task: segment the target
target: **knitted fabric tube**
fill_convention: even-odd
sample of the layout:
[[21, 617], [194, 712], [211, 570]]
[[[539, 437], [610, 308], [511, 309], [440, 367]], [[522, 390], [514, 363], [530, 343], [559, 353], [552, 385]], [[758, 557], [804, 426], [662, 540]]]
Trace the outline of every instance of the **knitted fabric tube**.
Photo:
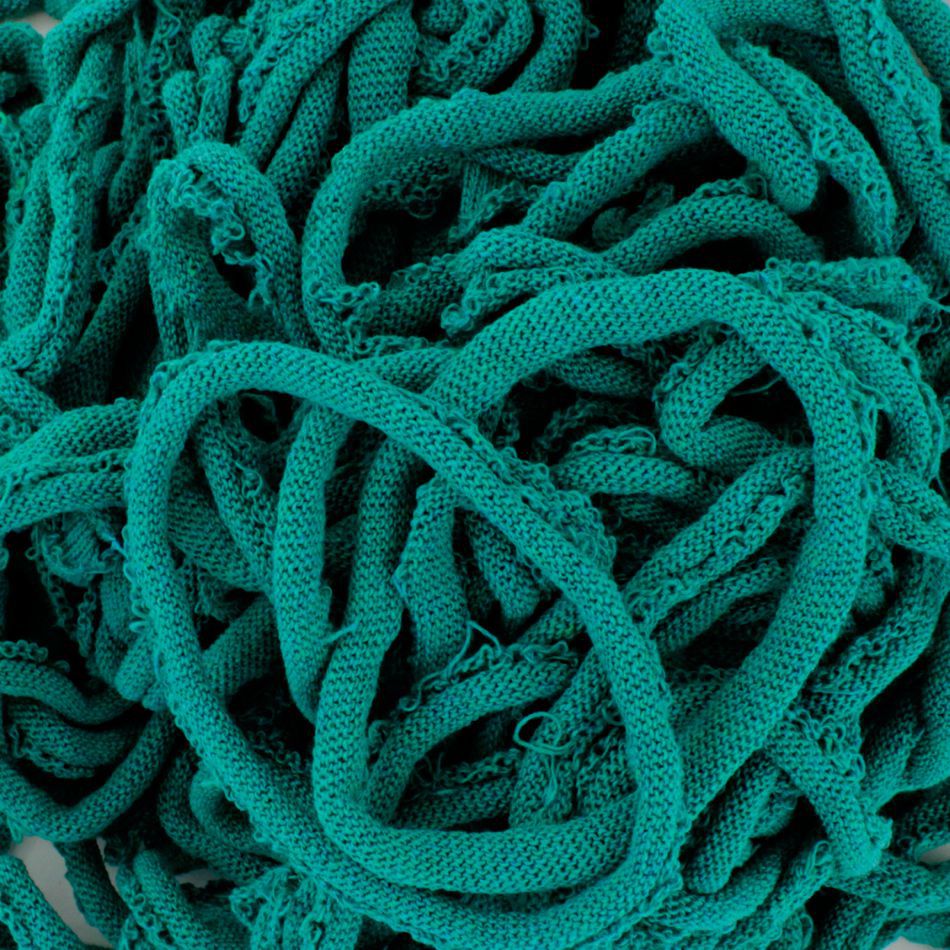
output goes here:
[[[0, 802], [4, 849], [29, 834], [54, 843], [81, 911], [111, 946], [227, 950], [567, 950], [614, 947], [635, 950], [879, 950], [899, 937], [950, 945], [950, 870], [926, 856], [950, 836], [950, 9], [937, 0], [54, 0], [0, 0], [0, 541]], [[54, 950], [81, 945], [12, 854], [0, 860], [0, 945]], [[40, 8], [63, 21], [44, 38], [13, 18]]]

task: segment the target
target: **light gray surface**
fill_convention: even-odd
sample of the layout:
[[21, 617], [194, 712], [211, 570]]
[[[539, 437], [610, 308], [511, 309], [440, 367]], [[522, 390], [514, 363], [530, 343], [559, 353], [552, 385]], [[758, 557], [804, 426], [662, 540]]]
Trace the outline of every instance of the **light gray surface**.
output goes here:
[[[30, 875], [62, 918], [87, 945], [97, 947], [109, 947], [108, 941], [85, 921], [79, 912], [70, 885], [64, 878], [65, 865], [61, 857], [49, 843], [38, 838], [27, 838], [13, 849], [13, 853], [24, 861]], [[27, 18], [44, 35], [57, 22], [45, 14], [35, 14]], [[890, 950], [928, 950], [923, 945], [910, 942], [902, 939], [891, 945]], [[950, 858], [950, 845], [943, 849], [942, 859]]]
[[40, 33], [44, 35], [58, 22], [44, 13], [37, 13], [23, 19], [31, 23]]
[[99, 931], [89, 925], [78, 910], [72, 889], [65, 877], [65, 863], [60, 855], [50, 843], [40, 838], [29, 837], [13, 848], [12, 853], [24, 861], [31, 877], [41, 889], [49, 902], [76, 934], [89, 947], [108, 947], [109, 943]]

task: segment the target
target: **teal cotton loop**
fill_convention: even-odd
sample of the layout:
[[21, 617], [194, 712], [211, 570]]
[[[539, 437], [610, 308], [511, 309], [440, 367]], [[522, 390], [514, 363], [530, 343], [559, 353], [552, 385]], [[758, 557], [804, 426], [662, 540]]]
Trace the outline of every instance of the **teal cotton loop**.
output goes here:
[[[61, 854], [81, 912], [112, 946], [307, 950], [578, 950], [582, 948], [882, 950], [899, 937], [950, 944], [950, 877], [922, 857], [950, 839], [950, 174], [950, 16], [938, 0], [247, 0], [50, 0], [44, 9], [64, 20], [43, 40], [22, 23], [0, 24], [0, 818], [7, 842], [40, 835]], [[80, 944], [33, 883], [15, 852], [0, 862], [0, 944], [55, 950]], [[0, 0], [0, 17], [20, 17], [41, 5]]]

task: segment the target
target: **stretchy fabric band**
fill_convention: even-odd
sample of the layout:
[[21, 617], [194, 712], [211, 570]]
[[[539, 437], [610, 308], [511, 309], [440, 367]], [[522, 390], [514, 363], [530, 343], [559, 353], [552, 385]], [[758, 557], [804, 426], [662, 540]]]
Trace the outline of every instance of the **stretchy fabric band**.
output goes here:
[[[0, 805], [4, 847], [32, 834], [54, 842], [84, 917], [116, 948], [343, 950], [565, 950], [611, 947], [639, 950], [879, 950], [898, 937], [950, 944], [950, 869], [921, 859], [950, 836], [950, 6], [931, 0], [53, 0], [43, 9], [62, 21], [44, 40], [23, 22], [0, 24], [0, 618]], [[0, 859], [0, 944], [54, 950], [81, 945], [12, 854]], [[4, 19], [35, 11], [26, 0], [0, 0]]]

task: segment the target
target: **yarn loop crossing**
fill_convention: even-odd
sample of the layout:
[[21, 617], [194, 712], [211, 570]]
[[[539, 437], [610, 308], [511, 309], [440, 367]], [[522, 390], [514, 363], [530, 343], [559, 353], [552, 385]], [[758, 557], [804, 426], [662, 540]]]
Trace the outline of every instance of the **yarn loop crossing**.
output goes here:
[[[116, 948], [562, 950], [588, 947], [873, 950], [901, 937], [950, 944], [950, 869], [921, 859], [950, 838], [950, 157], [950, 6], [923, 0], [48, 0], [45, 11], [63, 21], [44, 39], [21, 21], [0, 24], [0, 618], [0, 810], [5, 848], [29, 834], [54, 842], [84, 917]], [[10, 853], [0, 857], [0, 945], [57, 949], [81, 945]], [[0, 0], [4, 19], [31, 13], [35, 3]]]

